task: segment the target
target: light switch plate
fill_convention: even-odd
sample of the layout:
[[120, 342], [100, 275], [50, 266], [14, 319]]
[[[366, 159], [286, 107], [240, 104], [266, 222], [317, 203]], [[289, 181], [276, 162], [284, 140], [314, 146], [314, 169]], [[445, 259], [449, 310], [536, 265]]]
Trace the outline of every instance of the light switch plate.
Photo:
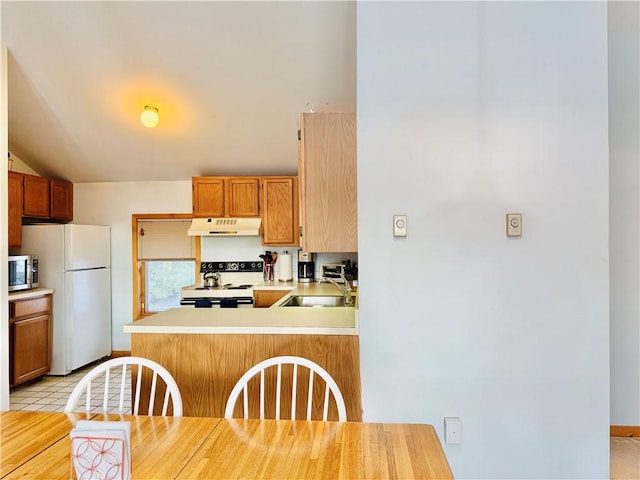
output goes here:
[[445, 442], [449, 444], [462, 444], [462, 423], [461, 418], [457, 417], [444, 417], [445, 435]]
[[506, 236], [522, 236], [522, 213], [506, 213]]
[[407, 237], [407, 215], [393, 215], [393, 237]]

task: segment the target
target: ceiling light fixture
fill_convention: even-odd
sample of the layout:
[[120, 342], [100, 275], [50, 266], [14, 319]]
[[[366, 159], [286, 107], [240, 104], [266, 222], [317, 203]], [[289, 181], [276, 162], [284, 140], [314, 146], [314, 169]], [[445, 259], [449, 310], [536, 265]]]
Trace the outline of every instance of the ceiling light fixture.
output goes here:
[[159, 122], [158, 108], [155, 105], [149, 104], [145, 105], [144, 109], [140, 116], [140, 120], [142, 124], [146, 127], [151, 128], [155, 127]]

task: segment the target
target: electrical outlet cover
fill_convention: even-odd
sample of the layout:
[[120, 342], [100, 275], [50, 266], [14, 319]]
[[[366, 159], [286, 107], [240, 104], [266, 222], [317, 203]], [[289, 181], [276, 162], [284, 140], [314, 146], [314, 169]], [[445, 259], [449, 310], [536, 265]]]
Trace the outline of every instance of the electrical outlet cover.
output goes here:
[[407, 215], [393, 215], [393, 237], [407, 237]]
[[462, 420], [458, 417], [444, 417], [445, 433], [445, 442], [449, 444], [462, 444]]
[[506, 213], [506, 236], [522, 236], [522, 213]]

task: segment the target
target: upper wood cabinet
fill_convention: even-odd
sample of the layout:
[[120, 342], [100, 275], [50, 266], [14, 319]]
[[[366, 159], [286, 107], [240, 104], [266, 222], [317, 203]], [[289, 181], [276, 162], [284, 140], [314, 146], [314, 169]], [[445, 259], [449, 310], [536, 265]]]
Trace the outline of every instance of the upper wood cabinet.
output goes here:
[[358, 251], [357, 220], [357, 174], [356, 151], [356, 118], [354, 113], [303, 113], [300, 118], [298, 171], [299, 181], [301, 238], [300, 243], [302, 250], [311, 252], [354, 252]]
[[70, 222], [73, 218], [73, 184], [67, 181], [51, 179], [27, 174], [22, 174], [23, 182], [23, 203], [22, 216], [27, 217], [54, 220], [65, 222]]
[[23, 216], [37, 218], [50, 218], [50, 179], [32, 175], [23, 174]]
[[58, 180], [50, 180], [50, 217], [56, 220], [60, 220], [65, 222], [69, 222], [73, 220], [73, 185], [71, 182]]
[[192, 185], [193, 216], [198, 217], [259, 217], [259, 177], [193, 177]]
[[8, 172], [8, 247], [20, 247], [22, 238], [22, 217], [23, 199], [22, 174], [17, 172]]
[[192, 180], [192, 199], [193, 215], [197, 217], [221, 217], [225, 215], [224, 187], [225, 179], [221, 177], [194, 177]]
[[297, 177], [292, 176], [284, 177], [262, 177], [261, 182], [261, 201], [263, 240], [263, 245], [296, 245], [298, 241], [298, 227], [299, 223], [297, 185]]
[[228, 216], [233, 217], [255, 217], [260, 215], [259, 190], [260, 179], [256, 177], [234, 177], [227, 179], [225, 186]]
[[267, 176], [263, 177], [192, 177], [193, 217], [262, 217], [262, 245], [297, 245], [299, 236], [298, 189], [296, 176]]
[[22, 243], [22, 217], [65, 223], [73, 221], [73, 186], [72, 182], [51, 179], [17, 172], [8, 172], [8, 247], [20, 247]]

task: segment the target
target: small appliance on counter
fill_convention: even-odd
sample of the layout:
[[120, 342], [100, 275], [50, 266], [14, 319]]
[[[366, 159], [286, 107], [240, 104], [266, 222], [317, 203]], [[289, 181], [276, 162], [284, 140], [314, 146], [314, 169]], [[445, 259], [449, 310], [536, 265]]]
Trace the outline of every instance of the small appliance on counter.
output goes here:
[[345, 269], [345, 264], [340, 264], [335, 263], [331, 264], [321, 264], [321, 276], [324, 278], [328, 278], [335, 279], [339, 283], [344, 283], [346, 274]]
[[313, 254], [310, 252], [305, 252], [301, 250], [298, 253], [298, 283], [311, 283], [315, 281], [314, 276], [315, 268], [315, 264], [313, 260]]
[[14, 255], [8, 257], [8, 291], [10, 292], [36, 288], [39, 286], [38, 268], [38, 257], [35, 255], [25, 255]]
[[352, 282], [357, 281], [357, 264], [348, 259], [347, 259], [340, 263], [321, 264], [321, 276], [324, 278], [330, 278], [335, 280], [339, 283], [344, 283], [346, 281]]

